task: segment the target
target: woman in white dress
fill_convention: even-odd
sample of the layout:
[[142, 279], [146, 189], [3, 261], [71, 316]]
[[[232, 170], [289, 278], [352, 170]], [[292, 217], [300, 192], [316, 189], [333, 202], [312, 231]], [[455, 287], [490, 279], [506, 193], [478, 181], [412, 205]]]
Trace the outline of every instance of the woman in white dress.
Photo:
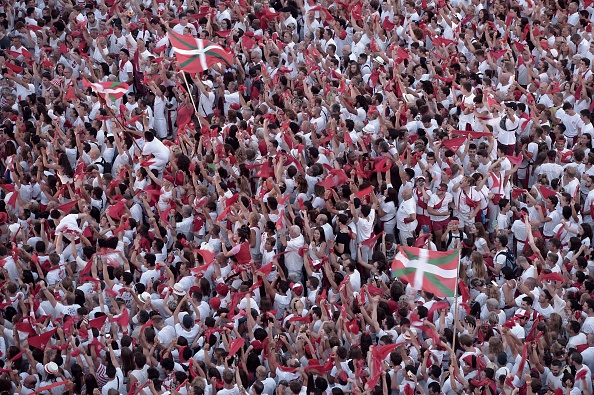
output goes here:
[[372, 199], [375, 199], [378, 203], [380, 219], [380, 227], [385, 233], [394, 235], [396, 224], [396, 213], [398, 208], [397, 203], [398, 197], [398, 193], [389, 183], [389, 187], [384, 191], [384, 195], [379, 199], [372, 193]]
[[154, 128], [156, 132], [156, 137], [163, 139], [167, 137], [168, 133], [167, 120], [165, 114], [165, 110], [166, 98], [161, 90], [154, 81], [151, 81], [146, 84], [149, 89], [152, 90], [155, 95], [154, 108], [153, 106], [154, 116]]
[[146, 173], [157, 185], [161, 187], [160, 192], [159, 199], [157, 203], [157, 207], [160, 213], [164, 211], [171, 207], [171, 201], [176, 199], [176, 192], [172, 177], [167, 175], [163, 177], [163, 180], [159, 180], [153, 173], [154, 172], [150, 171]]

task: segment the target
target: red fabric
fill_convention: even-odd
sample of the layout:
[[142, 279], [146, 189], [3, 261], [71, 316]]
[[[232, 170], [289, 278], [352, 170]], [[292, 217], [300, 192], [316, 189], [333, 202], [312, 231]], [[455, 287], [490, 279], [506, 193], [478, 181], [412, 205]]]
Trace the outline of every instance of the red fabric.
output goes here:
[[458, 151], [458, 150], [464, 143], [467, 137], [463, 136], [456, 138], [442, 141], [442, 145], [451, 150], [454, 152]]
[[556, 192], [546, 187], [541, 185], [540, 187], [539, 185], [539, 190], [541, 194], [544, 199], [548, 199], [549, 197], [557, 195], [556, 194]]
[[99, 331], [104, 324], [108, 317], [109, 316], [105, 315], [91, 320], [89, 320], [88, 326], [92, 328], [97, 328]]
[[414, 246], [414, 247], [419, 248], [423, 248], [425, 245], [427, 241], [431, 236], [431, 233], [427, 233], [429, 234], [425, 234], [416, 239]]
[[30, 337], [27, 339], [29, 345], [35, 347], [39, 349], [44, 349], [47, 345], [51, 338], [55, 333], [57, 329], [52, 329], [54, 330], [49, 331], [37, 336]]
[[558, 273], [550, 273], [548, 274], [541, 274], [540, 276], [540, 280], [543, 281], [558, 281], [565, 282], [564, 278]]
[[215, 257], [215, 253], [209, 250], [206, 250], [198, 249], [193, 251], [197, 253], [203, 258], [203, 262], [206, 264], [209, 264], [213, 262]]
[[245, 343], [245, 339], [241, 338], [238, 338], [231, 341], [229, 348], [229, 356], [232, 356], [236, 354], [239, 350]]
[[366, 196], [373, 192], [373, 188], [374, 190], [373, 186], [370, 186], [366, 188], [355, 193], [355, 196], [361, 199]]
[[383, 233], [384, 232], [381, 232], [376, 235], [373, 232], [370, 238], [362, 242], [361, 243], [361, 244], [370, 248], [374, 247], [373, 246]]
[[77, 205], [78, 203], [78, 201], [76, 200], [71, 202], [65, 203], [56, 207], [55, 209], [62, 211], [68, 214], [69, 214], [73, 207]]

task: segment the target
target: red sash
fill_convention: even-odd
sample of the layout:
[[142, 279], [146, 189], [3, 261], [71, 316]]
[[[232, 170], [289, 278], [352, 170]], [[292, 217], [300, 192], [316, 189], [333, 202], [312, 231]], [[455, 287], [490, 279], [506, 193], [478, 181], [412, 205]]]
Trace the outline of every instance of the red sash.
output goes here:
[[463, 189], [462, 192], [464, 195], [465, 199], [465, 203], [472, 209], [473, 209], [477, 206], [478, 202], [473, 201], [470, 196], [469, 197]]
[[556, 238], [561, 242], [562, 242], [562, 247], [568, 246], [567, 245], [567, 243], [563, 243], [562, 241], [565, 236], [565, 234], [562, 238], [561, 235], [564, 230], [564, 226], [561, 224], [562, 225], [560, 229], [559, 229], [555, 235]]
[[427, 208], [427, 201], [426, 203], [423, 199], [423, 192], [419, 193], [419, 189], [415, 189], [415, 191], [417, 198], [417, 203], [419, 207], [423, 210], [426, 210]]
[[433, 208], [436, 210], [438, 210], [442, 208], [442, 205], [446, 197], [444, 193], [444, 197], [441, 200], [441, 201], [434, 205]]
[[501, 176], [499, 177], [495, 176], [492, 172], [490, 176], [490, 177], [492, 181], [492, 189], [501, 187]]

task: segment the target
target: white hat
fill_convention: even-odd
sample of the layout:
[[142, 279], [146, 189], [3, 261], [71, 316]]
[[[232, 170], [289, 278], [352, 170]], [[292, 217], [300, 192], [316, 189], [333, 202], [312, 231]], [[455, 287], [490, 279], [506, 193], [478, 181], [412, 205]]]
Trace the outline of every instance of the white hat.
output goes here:
[[406, 330], [404, 334], [403, 333], [403, 337], [406, 341], [410, 341], [412, 337], [412, 332], [410, 330]]
[[213, 246], [207, 242], [202, 242], [199, 249], [203, 250], [207, 250], [211, 252], [215, 252]]
[[367, 124], [363, 129], [364, 132], [371, 133], [375, 132], [375, 129], [373, 125], [369, 124]]
[[551, 48], [553, 49], [549, 49], [551, 50], [549, 51], [551, 56], [553, 57], [557, 57], [558, 56], [558, 52], [555, 48]]
[[208, 80], [206, 80], [203, 82], [205, 86], [209, 87], [211, 89], [213, 88], [213, 84], [212, 81]]
[[414, 105], [415, 103], [415, 97], [411, 94], [407, 94], [409, 93], [405, 94], [404, 93], [403, 97], [407, 105]]
[[[10, 233], [17, 233], [20, 229], [20, 225], [18, 223], [14, 223], [8, 226], [8, 228]], [[12, 193], [14, 193], [13, 191]]]
[[376, 62], [381, 65], [384, 65], [385, 64], [384, 60], [381, 56], [377, 56], [377, 57], [373, 59]]
[[499, 377], [503, 375], [503, 376], [507, 377], [507, 376], [510, 372], [508, 368], [504, 366], [496, 370], [495, 377]]
[[295, 19], [291, 16], [285, 20], [285, 26], [287, 26], [287, 27], [292, 24], [295, 28], [297, 27], [297, 23]]
[[147, 292], [143, 292], [140, 296], [139, 294], [139, 300], [143, 303], [145, 303], [151, 299], [151, 294]]
[[185, 296], [186, 292], [184, 288], [181, 284], [177, 283], [173, 285], [173, 293], [178, 296]]
[[59, 371], [59, 369], [58, 365], [54, 362], [48, 362], [44, 367], [45, 371], [49, 374], [51, 374], [56, 375]]
[[245, 32], [247, 30], [245, 24], [241, 22], [236, 22], [233, 27], [235, 29], [239, 29]]

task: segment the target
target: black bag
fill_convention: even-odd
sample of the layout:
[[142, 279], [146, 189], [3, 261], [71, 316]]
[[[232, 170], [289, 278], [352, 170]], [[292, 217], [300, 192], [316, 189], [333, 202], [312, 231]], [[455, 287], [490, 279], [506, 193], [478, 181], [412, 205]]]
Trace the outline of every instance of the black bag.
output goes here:
[[508, 267], [512, 269], [515, 276], [517, 276], [521, 275], [521, 271], [517, 265], [515, 256], [512, 251], [508, 248], [504, 251], [500, 251], [495, 255], [494, 260], [495, 265], [497, 262], [497, 257], [502, 254], [504, 254], [506, 258], [506, 261], [504, 267]]

